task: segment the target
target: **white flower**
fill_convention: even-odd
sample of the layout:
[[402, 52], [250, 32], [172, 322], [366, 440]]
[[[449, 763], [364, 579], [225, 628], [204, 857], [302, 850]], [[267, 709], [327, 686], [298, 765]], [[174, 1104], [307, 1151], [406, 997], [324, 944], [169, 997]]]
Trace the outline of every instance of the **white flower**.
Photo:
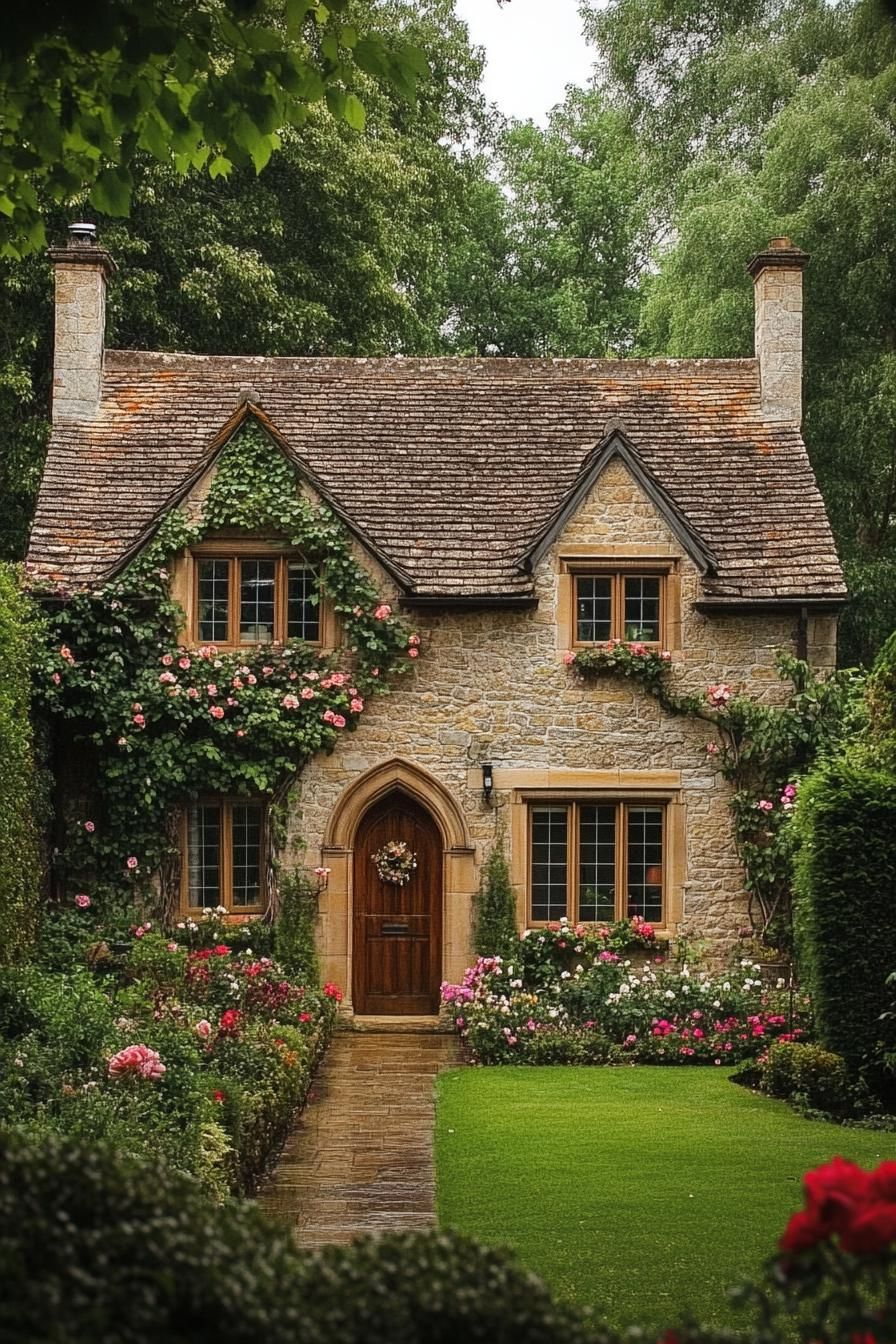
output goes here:
[[631, 987], [626, 983], [620, 984], [619, 994], [629, 994], [631, 991]]
[[718, 1009], [721, 1007], [721, 1003], [719, 999], [715, 999], [712, 1004], [713, 1008]]
[[565, 970], [561, 972], [560, 977], [561, 980], [567, 980], [571, 978], [571, 973]]
[[725, 981], [722, 986], [723, 991], [730, 991], [731, 986], [729, 981]]
[[670, 990], [666, 990], [664, 996], [666, 1000], [670, 1001], [674, 1000], [675, 996], [674, 991]]

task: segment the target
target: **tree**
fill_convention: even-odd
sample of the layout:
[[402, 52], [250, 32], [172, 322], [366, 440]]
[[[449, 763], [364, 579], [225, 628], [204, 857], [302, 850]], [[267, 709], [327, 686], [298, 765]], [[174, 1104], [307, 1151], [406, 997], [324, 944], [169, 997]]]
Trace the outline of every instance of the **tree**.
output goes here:
[[[120, 267], [109, 292], [108, 345], [205, 353], [332, 354], [436, 353], [446, 347], [442, 326], [453, 305], [450, 257], [465, 230], [472, 197], [485, 172], [475, 146], [486, 130], [479, 82], [482, 64], [449, 0], [381, 2], [358, 11], [359, 21], [375, 14], [386, 39], [397, 33], [426, 51], [430, 70], [419, 82], [413, 107], [395, 89], [355, 71], [352, 86], [366, 107], [368, 134], [360, 134], [319, 106], [310, 108], [302, 129], [282, 132], [280, 149], [259, 178], [250, 164], [215, 180], [197, 170], [185, 176], [143, 154], [134, 161], [131, 214], [122, 220], [89, 211]], [[8, 507], [0, 518], [0, 554], [17, 559], [24, 550], [42, 463], [51, 377], [52, 275], [43, 257], [0, 262], [0, 482]], [[62, 236], [72, 212], [57, 207], [46, 214], [50, 233]]]
[[457, 321], [453, 336], [459, 350], [508, 355], [555, 356], [604, 356], [626, 350], [637, 326], [639, 273], [647, 258], [647, 214], [643, 206], [643, 161], [628, 121], [600, 92], [575, 90], [553, 111], [546, 131], [530, 123], [514, 123], [499, 137], [492, 181], [481, 185], [470, 217], [474, 226], [456, 255]]
[[841, 655], [846, 662], [868, 661], [896, 622], [896, 328], [896, 265], [891, 238], [896, 199], [896, 30], [880, 11], [862, 3], [854, 5], [838, 51], [826, 57], [754, 138], [749, 154], [707, 149], [679, 186], [674, 240], [648, 286], [641, 337], [645, 351], [683, 356], [752, 354], [752, 293], [742, 263], [775, 233], [788, 234], [812, 255], [806, 276], [804, 433], [855, 595], [843, 622]]
[[216, 0], [200, 5], [184, 0], [157, 0], [149, 6], [127, 0], [93, 0], [89, 6], [73, 6], [66, 0], [45, 0], [38, 6], [18, 6], [5, 18], [0, 84], [0, 255], [19, 257], [44, 246], [44, 201], [61, 203], [87, 191], [91, 206], [106, 215], [126, 215], [132, 197], [134, 160], [141, 151], [181, 172], [206, 167], [212, 178], [226, 175], [234, 165], [251, 165], [260, 172], [278, 145], [280, 129], [304, 124], [310, 106], [324, 98], [332, 115], [357, 129], [364, 128], [364, 105], [349, 84], [358, 68], [413, 97], [416, 78], [426, 72], [421, 51], [405, 40], [387, 42], [374, 25], [357, 26], [351, 0]]

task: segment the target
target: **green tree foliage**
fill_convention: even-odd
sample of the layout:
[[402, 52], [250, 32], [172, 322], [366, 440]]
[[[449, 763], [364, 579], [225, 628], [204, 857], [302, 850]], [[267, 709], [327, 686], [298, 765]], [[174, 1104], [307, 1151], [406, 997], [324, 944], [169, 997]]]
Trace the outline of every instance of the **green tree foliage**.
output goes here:
[[484, 866], [474, 908], [474, 951], [480, 956], [511, 955], [518, 945], [519, 939], [515, 901], [506, 856], [502, 845], [495, 843]]
[[841, 655], [845, 662], [868, 662], [896, 621], [896, 334], [896, 268], [890, 240], [896, 201], [896, 28], [871, 0], [781, 0], [671, 7], [665, 0], [621, 0], [591, 18], [618, 90], [646, 144], [656, 187], [655, 210], [666, 211], [673, 242], [661, 255], [658, 273], [648, 281], [640, 340], [645, 353], [700, 357], [753, 354], [753, 300], [744, 260], [776, 234], [788, 234], [812, 255], [806, 275], [804, 433], [856, 599], [844, 622]]
[[[443, 322], [454, 308], [459, 279], [451, 274], [448, 259], [465, 230], [473, 193], [485, 176], [476, 152], [451, 148], [463, 141], [473, 146], [484, 130], [479, 57], [470, 47], [465, 29], [453, 15], [453, 0], [391, 1], [359, 10], [360, 17], [425, 49], [430, 68], [412, 108], [393, 90], [356, 71], [353, 83], [368, 112], [364, 136], [320, 107], [311, 107], [299, 132], [283, 130], [280, 150], [259, 178], [250, 164], [215, 180], [197, 171], [186, 177], [142, 154], [130, 167], [134, 181], [130, 217], [117, 220], [89, 210], [120, 268], [109, 289], [107, 345], [114, 347], [264, 355], [434, 353], [444, 348]], [[41, 257], [0, 264], [0, 493], [9, 503], [0, 515], [0, 558], [20, 559], [24, 552], [48, 429], [53, 314], [51, 269]], [[72, 211], [57, 207], [46, 216], [52, 237], [63, 237]]]
[[31, 946], [35, 935], [40, 896], [41, 869], [35, 813], [37, 804], [33, 743], [30, 719], [30, 686], [36, 634], [36, 615], [21, 591], [15, 571], [0, 565], [0, 964], [14, 964]]
[[206, 168], [213, 179], [228, 173], [235, 164], [251, 164], [258, 173], [279, 143], [279, 130], [304, 123], [310, 105], [324, 99], [333, 116], [362, 130], [366, 111], [351, 83], [356, 68], [386, 81], [412, 99], [416, 78], [427, 69], [421, 52], [407, 41], [387, 43], [374, 25], [357, 23], [352, 0], [215, 0], [202, 6], [185, 0], [159, 0], [148, 6], [121, 0], [96, 0], [88, 6], [73, 6], [66, 0], [46, 0], [39, 6], [20, 6], [6, 17], [0, 75], [0, 253], [17, 258], [45, 244], [42, 198], [59, 203], [88, 190], [91, 206], [107, 215], [127, 214], [134, 182], [131, 164], [141, 151], [185, 174], [190, 168]]
[[462, 352], [531, 356], [605, 356], [626, 351], [637, 327], [639, 276], [648, 252], [643, 187], [644, 164], [629, 122], [600, 92], [571, 90], [544, 130], [530, 123], [513, 124], [499, 137], [492, 180], [475, 184], [467, 232], [453, 254], [452, 287], [458, 297], [454, 335], [455, 347]]

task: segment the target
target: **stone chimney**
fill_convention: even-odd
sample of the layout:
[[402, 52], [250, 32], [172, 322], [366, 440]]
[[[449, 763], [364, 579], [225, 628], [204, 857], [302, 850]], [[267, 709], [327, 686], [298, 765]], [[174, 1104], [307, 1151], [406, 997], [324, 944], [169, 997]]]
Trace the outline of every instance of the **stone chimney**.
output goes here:
[[769, 421], [800, 425], [802, 417], [802, 271], [809, 257], [786, 237], [772, 238], [766, 250], [753, 256], [747, 267], [754, 281], [755, 307], [755, 350], [760, 369], [761, 403], [764, 418]]
[[115, 268], [110, 254], [97, 244], [95, 224], [76, 223], [69, 226], [67, 246], [49, 249], [48, 254], [55, 266], [55, 317], [52, 417], [54, 424], [96, 419], [101, 399], [104, 343], [106, 283]]

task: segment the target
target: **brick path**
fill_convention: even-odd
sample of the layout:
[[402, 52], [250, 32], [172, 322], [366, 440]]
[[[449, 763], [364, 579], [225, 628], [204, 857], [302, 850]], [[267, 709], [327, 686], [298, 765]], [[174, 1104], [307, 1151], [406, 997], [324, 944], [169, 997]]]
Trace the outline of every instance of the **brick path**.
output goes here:
[[312, 1098], [288, 1141], [278, 1167], [259, 1195], [259, 1204], [274, 1217], [294, 1224], [299, 1245], [313, 1247], [329, 1243], [345, 1244], [360, 1234], [424, 1228], [435, 1222], [432, 1144], [434, 1113], [434, 1079], [439, 1070], [460, 1062], [455, 1036], [433, 1033], [345, 1031], [336, 1035], [314, 1084]]

